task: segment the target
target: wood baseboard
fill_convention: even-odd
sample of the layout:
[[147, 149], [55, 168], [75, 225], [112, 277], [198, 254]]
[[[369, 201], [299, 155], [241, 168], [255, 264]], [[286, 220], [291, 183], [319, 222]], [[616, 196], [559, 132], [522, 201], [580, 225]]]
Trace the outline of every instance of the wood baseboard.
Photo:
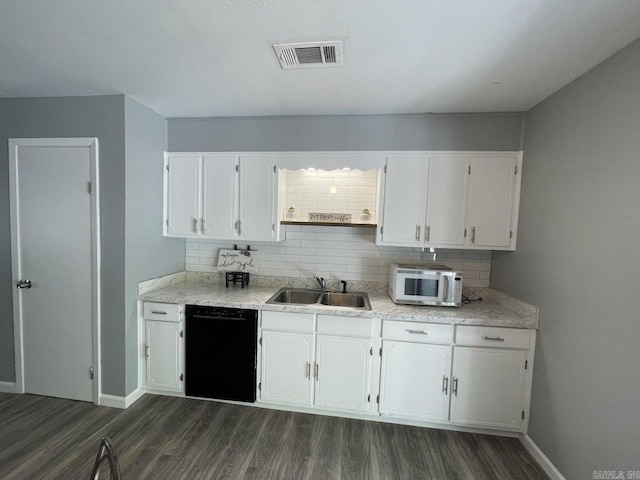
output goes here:
[[519, 437], [521, 442], [526, 449], [532, 456], [549, 477], [553, 480], [566, 480], [566, 479], [537, 445], [527, 434], [521, 434]]

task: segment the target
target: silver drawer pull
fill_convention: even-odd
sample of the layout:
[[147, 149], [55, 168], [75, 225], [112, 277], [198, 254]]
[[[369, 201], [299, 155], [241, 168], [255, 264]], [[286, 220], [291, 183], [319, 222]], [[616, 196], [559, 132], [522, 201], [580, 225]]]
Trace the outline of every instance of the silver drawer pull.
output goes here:
[[500, 337], [494, 337], [484, 336], [484, 340], [491, 341], [505, 341], [505, 339]]
[[168, 313], [164, 311], [162, 311], [152, 310], [151, 312], [152, 314], [165, 315]]
[[428, 332], [421, 330], [405, 329], [407, 330], [405, 331], [411, 334], [415, 334], [428, 335]]

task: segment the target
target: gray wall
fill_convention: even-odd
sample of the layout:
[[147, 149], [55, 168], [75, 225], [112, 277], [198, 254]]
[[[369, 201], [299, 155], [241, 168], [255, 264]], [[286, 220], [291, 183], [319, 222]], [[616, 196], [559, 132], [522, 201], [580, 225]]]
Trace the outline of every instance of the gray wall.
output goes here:
[[165, 134], [165, 120], [157, 114], [128, 97], [125, 97], [125, 127], [126, 151], [125, 173], [126, 177], [125, 270], [124, 286], [125, 290], [126, 374], [126, 394], [130, 393], [138, 387], [138, 365], [137, 348], [138, 344], [137, 317], [137, 282], [184, 270], [184, 253], [185, 243], [184, 239], [162, 237], [163, 202], [163, 165]]
[[526, 116], [523, 178], [517, 253], [494, 252], [492, 268], [492, 286], [540, 306], [540, 325], [534, 373], [530, 436], [568, 479], [591, 478], [593, 470], [639, 470], [640, 424], [638, 405], [640, 398], [640, 325], [638, 307], [640, 257], [638, 250], [640, 235], [640, 47], [640, 39], [532, 109]]
[[297, 151], [406, 150], [487, 150], [504, 151], [521, 150], [521, 135], [523, 115], [518, 113], [493, 114], [362, 116], [286, 117], [168, 119], [167, 124], [167, 151]]
[[0, 381], [15, 381], [13, 338], [12, 293], [9, 208], [8, 138], [45, 137], [98, 137], [100, 161], [100, 198], [102, 241], [102, 268], [101, 272], [102, 292], [102, 385], [104, 393], [123, 394], [125, 389], [124, 378], [125, 365], [124, 360], [125, 337], [123, 316], [124, 306], [124, 285], [125, 247], [124, 243], [125, 179], [124, 158], [125, 154], [124, 121], [124, 96], [100, 96], [90, 97], [0, 99]]

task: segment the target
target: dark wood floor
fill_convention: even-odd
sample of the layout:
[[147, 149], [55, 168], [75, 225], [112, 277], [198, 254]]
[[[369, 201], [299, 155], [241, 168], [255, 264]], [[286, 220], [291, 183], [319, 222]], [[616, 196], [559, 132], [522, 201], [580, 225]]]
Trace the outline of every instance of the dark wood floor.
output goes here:
[[147, 395], [126, 411], [80, 402], [28, 395], [0, 394], [0, 478], [4, 480], [45, 480], [49, 479], [88, 480], [101, 437], [107, 435], [112, 439], [119, 456], [123, 480], [162, 479], [178, 480], [221, 479], [463, 479], [541, 479], [548, 478], [516, 439], [480, 435], [279, 411], [197, 400]]

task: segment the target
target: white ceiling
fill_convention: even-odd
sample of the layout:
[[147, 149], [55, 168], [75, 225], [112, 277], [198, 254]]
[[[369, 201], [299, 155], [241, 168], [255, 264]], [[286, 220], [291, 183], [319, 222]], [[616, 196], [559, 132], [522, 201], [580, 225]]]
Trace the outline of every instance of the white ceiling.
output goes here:
[[[0, 7], [0, 97], [64, 96], [124, 93], [166, 117], [416, 113], [525, 111], [640, 36], [640, 0], [115, 0], [2, 0]], [[282, 70], [271, 47], [273, 43], [342, 39], [345, 67], [320, 69]]]

